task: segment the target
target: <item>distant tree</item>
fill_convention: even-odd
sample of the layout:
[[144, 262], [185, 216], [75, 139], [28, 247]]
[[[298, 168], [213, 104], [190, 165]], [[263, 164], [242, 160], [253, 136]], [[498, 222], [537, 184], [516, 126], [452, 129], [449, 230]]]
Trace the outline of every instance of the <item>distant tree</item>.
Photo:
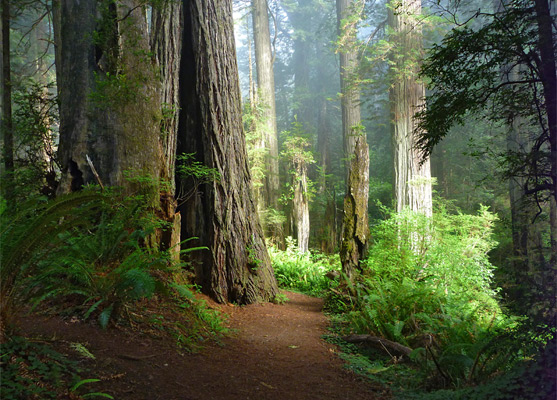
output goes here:
[[539, 213], [548, 213], [550, 235], [549, 264], [555, 267], [557, 260], [557, 86], [555, 45], [556, 41], [555, 16], [551, 14], [550, 2], [546, 0], [524, 1], [510, 1], [500, 12], [478, 12], [476, 18], [482, 22], [475, 28], [464, 25], [455, 29], [438, 45], [434, 45], [421, 71], [431, 80], [432, 93], [427, 106], [420, 114], [418, 145], [426, 157], [448, 132], [452, 126], [460, 124], [475, 116], [495, 122], [506, 122], [511, 115], [516, 123], [520, 120], [521, 135], [527, 135], [529, 144], [519, 149], [510, 147], [506, 155], [507, 176], [520, 181], [521, 189], [538, 207]]
[[340, 56], [341, 101], [344, 150], [346, 160], [346, 192], [344, 200], [343, 229], [340, 250], [340, 257], [344, 274], [351, 279], [355, 271], [360, 268], [360, 260], [364, 257], [369, 239], [368, 214], [369, 179], [369, 151], [365, 134], [361, 125], [359, 89], [354, 79], [358, 65], [358, 60], [356, 47], [357, 25], [359, 21], [359, 13], [356, 8], [359, 2], [352, 0], [337, 0], [337, 13], [339, 34], [338, 49]]
[[1, 137], [3, 146], [3, 170], [5, 180], [3, 186], [2, 195], [5, 196], [8, 202], [8, 206], [13, 207], [14, 203], [13, 189], [14, 187], [14, 145], [12, 115], [12, 83], [11, 79], [10, 42], [10, 4], [9, 0], [2, 0], [1, 5], [1, 9], [2, 15], [1, 19], [2, 25], [1, 35], [2, 43], [2, 66], [1, 70], [2, 98], [2, 106], [1, 123], [2, 133]]
[[262, 123], [259, 129], [262, 134], [263, 146], [266, 150], [265, 164], [266, 174], [263, 187], [264, 209], [270, 207], [278, 209], [279, 179], [278, 144], [276, 117], [274, 71], [273, 66], [273, 53], [270, 34], [268, 8], [267, 0], [252, 0], [253, 28], [256, 70], [257, 74], [258, 105], [261, 110], [261, 119]]
[[314, 163], [314, 157], [310, 150], [311, 145], [303, 129], [302, 123], [295, 120], [290, 131], [284, 132], [283, 149], [281, 156], [288, 165], [289, 180], [288, 185], [290, 192], [284, 197], [288, 198], [292, 212], [291, 218], [290, 218], [292, 226], [291, 230], [298, 243], [298, 248], [301, 253], [309, 252], [310, 221], [309, 216], [309, 208], [311, 192], [310, 188], [311, 184], [308, 175], [308, 167]]
[[181, 208], [183, 215], [182, 231], [185, 237], [197, 237], [209, 250], [198, 254], [195, 260], [197, 278], [204, 291], [218, 302], [233, 302], [244, 304], [272, 299], [278, 291], [252, 194], [241, 116], [241, 103], [233, 33], [231, 1], [226, 0], [192, 0], [184, 3], [184, 34], [181, 73], [181, 109], [178, 151], [182, 153], [195, 153], [196, 160], [216, 171], [216, 178], [200, 187], [198, 192], [183, 204]]
[[416, 146], [417, 136], [417, 122], [414, 115], [423, 107], [425, 95], [425, 88], [424, 83], [418, 80], [419, 66], [419, 61], [422, 56], [422, 40], [421, 27], [418, 19], [421, 13], [421, 0], [403, 0], [388, 2], [388, 25], [390, 29], [389, 41], [392, 48], [390, 55], [390, 66], [391, 84], [389, 92], [394, 170], [394, 192], [397, 212], [407, 207], [414, 211], [428, 215], [432, 215], [432, 187], [429, 157], [422, 158], [420, 153]]

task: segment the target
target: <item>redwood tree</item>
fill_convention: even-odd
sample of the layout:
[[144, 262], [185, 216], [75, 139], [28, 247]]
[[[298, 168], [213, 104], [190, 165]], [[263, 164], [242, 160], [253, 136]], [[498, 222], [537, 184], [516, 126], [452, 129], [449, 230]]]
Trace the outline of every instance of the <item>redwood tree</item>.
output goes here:
[[346, 192], [344, 200], [343, 231], [341, 240], [340, 257], [344, 273], [350, 280], [355, 270], [359, 268], [360, 261], [365, 255], [369, 237], [368, 216], [369, 176], [369, 151], [365, 135], [361, 128], [360, 111], [360, 99], [359, 90], [354, 80], [358, 64], [356, 44], [357, 18], [353, 18], [356, 8], [357, 2], [352, 0], [337, 0], [337, 12], [339, 31], [340, 72], [341, 82], [341, 98], [344, 152], [347, 161], [346, 172]]
[[[58, 153], [62, 170], [58, 193], [75, 191], [90, 183], [123, 187], [128, 194], [139, 193], [145, 195], [145, 202], [170, 223], [175, 223], [172, 187], [175, 147], [175, 132], [162, 106], [178, 109], [177, 96], [170, 92], [178, 90], [171, 75], [179, 73], [176, 61], [179, 49], [174, 45], [164, 46], [160, 40], [153, 40], [153, 49], [151, 49], [145, 2], [138, 0], [104, 1], [88, 0], [79, 1], [60, 0], [53, 2], [57, 75], [60, 111], [60, 141]], [[166, 36], [180, 27], [178, 18], [168, 23], [177, 5], [171, 4], [172, 10], [165, 10], [168, 30], [160, 29], [160, 9], [154, 9], [154, 32], [162, 31]], [[179, 239], [166, 236], [155, 238], [166, 247], [175, 244]], [[168, 181], [170, 185], [159, 186], [161, 181]], [[161, 41], [173, 39], [167, 36]]]
[[261, 120], [263, 124], [259, 128], [263, 136], [262, 141], [267, 153], [265, 158], [266, 174], [263, 189], [264, 208], [272, 207], [276, 209], [278, 205], [279, 183], [278, 150], [276, 115], [273, 57], [270, 36], [267, 0], [252, 0], [253, 29], [257, 78], [258, 102], [262, 110]]
[[425, 95], [425, 85], [418, 80], [419, 66], [418, 60], [423, 50], [421, 29], [417, 17], [421, 12], [421, 0], [403, 0], [389, 3], [388, 8], [388, 23], [391, 29], [390, 41], [393, 49], [391, 57], [391, 72], [392, 80], [389, 94], [391, 119], [394, 172], [394, 192], [397, 212], [407, 208], [428, 215], [432, 215], [432, 187], [429, 157], [422, 158], [422, 153], [416, 148], [417, 134], [417, 121], [414, 115], [423, 108]]
[[182, 232], [184, 237], [198, 237], [202, 245], [208, 246], [208, 251], [198, 252], [195, 262], [197, 279], [204, 291], [219, 302], [235, 302], [242, 304], [271, 299], [278, 291], [252, 195], [241, 115], [241, 102], [234, 42], [231, 0], [191, 0], [184, 3], [184, 28], [181, 75], [181, 110], [178, 152], [194, 153], [198, 161], [215, 171], [217, 178], [206, 184], [181, 207], [183, 214]]

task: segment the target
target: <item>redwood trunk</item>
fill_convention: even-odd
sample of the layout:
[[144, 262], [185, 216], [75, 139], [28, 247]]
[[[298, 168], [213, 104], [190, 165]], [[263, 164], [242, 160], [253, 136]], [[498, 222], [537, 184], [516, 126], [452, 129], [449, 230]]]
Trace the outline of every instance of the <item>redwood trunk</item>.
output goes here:
[[9, 0], [2, 0], [1, 4], [2, 10], [2, 80], [2, 90], [3, 88], [1, 121], [2, 133], [1, 137], [3, 144], [4, 172], [5, 176], [3, 177], [5, 180], [2, 191], [6, 198], [9, 207], [15, 206], [13, 193], [14, 181], [14, 146], [13, 135], [12, 112], [12, 93], [10, 49], [10, 4]]
[[267, 8], [267, 0], [252, 0], [253, 14], [253, 28], [257, 78], [258, 98], [259, 105], [262, 106], [262, 118], [263, 124], [260, 128], [263, 135], [263, 141], [267, 154], [265, 159], [266, 171], [265, 181], [263, 186], [264, 192], [264, 204], [265, 208], [270, 207], [276, 209], [278, 205], [279, 183], [278, 149], [276, 115], [274, 74], [268, 15]]
[[[421, 12], [421, 0], [403, 0], [391, 5], [388, 10], [388, 22], [392, 31], [391, 38], [394, 48], [392, 58], [393, 67], [391, 72], [393, 80], [390, 91], [390, 99], [394, 169], [394, 193], [397, 211], [407, 208], [430, 216], [432, 212], [432, 195], [430, 165], [429, 157], [422, 160], [421, 155], [415, 146], [416, 140], [416, 121], [413, 115], [425, 105], [425, 85], [417, 79], [419, 64], [414, 53], [420, 53], [422, 48], [422, 35], [417, 17]], [[408, 65], [415, 65], [411, 69]]]
[[[85, 184], [98, 183], [86, 160], [86, 154], [90, 157], [104, 185], [124, 186], [128, 192], [146, 189], [141, 183], [128, 181], [125, 175], [150, 177], [156, 186], [164, 168], [162, 149], [159, 141], [160, 101], [157, 96], [158, 84], [152, 62], [147, 56], [150, 50], [147, 32], [147, 20], [139, 1], [126, 0], [117, 3], [88, 0], [77, 2], [70, 0], [62, 0], [60, 4], [57, 36], [59, 50], [57, 54], [58, 83], [60, 110], [60, 135], [59, 156], [62, 166], [62, 175], [58, 192], [78, 191]], [[147, 201], [154, 206], [159, 202], [159, 192], [150, 189]]]
[[198, 253], [196, 259], [196, 276], [204, 291], [218, 302], [233, 302], [244, 304], [272, 299], [278, 291], [250, 189], [251, 185], [241, 118], [241, 102], [234, 43], [231, 2], [224, 0], [193, 0], [184, 2], [184, 34], [181, 75], [182, 90], [181, 97], [182, 110], [179, 137], [179, 150], [189, 153], [195, 152], [198, 160], [218, 172], [219, 178], [203, 186], [200, 191], [183, 205], [183, 237], [197, 237], [209, 250]]
[[365, 255], [369, 237], [368, 214], [369, 179], [369, 151], [365, 135], [361, 127], [360, 112], [360, 96], [358, 87], [354, 79], [358, 66], [356, 43], [356, 25], [355, 18], [348, 18], [354, 11], [354, 0], [337, 0], [337, 13], [340, 42], [339, 50], [340, 54], [341, 100], [344, 148], [344, 153], [347, 160], [346, 171], [346, 192], [344, 200], [343, 231], [340, 250], [340, 255], [343, 272], [350, 281], [354, 273], [360, 266], [360, 261]]

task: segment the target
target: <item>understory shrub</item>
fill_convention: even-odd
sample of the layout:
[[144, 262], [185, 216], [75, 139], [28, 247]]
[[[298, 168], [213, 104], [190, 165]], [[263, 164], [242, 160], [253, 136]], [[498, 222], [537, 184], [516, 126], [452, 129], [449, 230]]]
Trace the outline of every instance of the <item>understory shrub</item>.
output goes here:
[[168, 254], [146, 245], [150, 235], [163, 224], [151, 215], [147, 210], [142, 196], [133, 197], [120, 195], [116, 193], [103, 194], [103, 200], [99, 203], [95, 214], [87, 216], [87, 223], [84, 229], [75, 227], [59, 234], [59, 243], [49, 256], [38, 263], [35, 273], [27, 278], [26, 288], [35, 305], [50, 299], [56, 299], [57, 307], [68, 305], [74, 313], [79, 313], [86, 319], [95, 314], [101, 327], [106, 327], [111, 318], [118, 318], [123, 309], [127, 304], [153, 294], [157, 284], [155, 276], [156, 271], [168, 268], [170, 262]]
[[373, 228], [371, 236], [373, 241], [361, 274], [347, 290], [350, 307], [343, 318], [346, 324], [345, 331], [382, 337], [397, 342], [413, 349], [411, 358], [420, 365], [419, 371], [424, 387], [458, 387], [481, 382], [509, 368], [513, 362], [525, 354], [510, 343], [519, 321], [506, 315], [498, 304], [497, 289], [492, 286], [493, 267], [488, 260], [488, 253], [496, 244], [491, 238], [491, 232], [496, 216], [483, 207], [476, 215], [449, 213], [442, 207], [430, 218], [407, 210], [397, 214], [391, 213], [388, 218]]
[[314, 296], [319, 296], [336, 283], [325, 276], [326, 273], [333, 270], [340, 271], [340, 261], [338, 255], [332, 255], [328, 256], [320, 253], [303, 253], [299, 252], [295, 242], [292, 238], [287, 238], [287, 249], [284, 251], [280, 250], [273, 246], [269, 246], [269, 252], [277, 280], [280, 287], [286, 289], [299, 291]]

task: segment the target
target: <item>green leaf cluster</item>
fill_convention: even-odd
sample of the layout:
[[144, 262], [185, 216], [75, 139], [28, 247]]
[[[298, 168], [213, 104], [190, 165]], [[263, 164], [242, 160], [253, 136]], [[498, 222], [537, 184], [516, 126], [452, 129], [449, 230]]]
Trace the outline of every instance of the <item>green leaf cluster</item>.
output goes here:
[[492, 286], [493, 267], [489, 262], [487, 253], [496, 245], [490, 235], [496, 216], [483, 207], [476, 216], [449, 212], [441, 207], [431, 218], [407, 210], [397, 214], [393, 213], [372, 229], [373, 243], [361, 275], [349, 288], [343, 307], [351, 306], [343, 318], [346, 322], [348, 331], [383, 337], [414, 349], [412, 357], [419, 364], [425, 386], [455, 387], [480, 382], [509, 367], [518, 357], [517, 346], [501, 345], [518, 326], [518, 321], [506, 315], [498, 304], [497, 289]]
[[298, 291], [315, 296], [320, 296], [331, 287], [338, 284], [330, 280], [324, 275], [331, 270], [340, 271], [341, 267], [338, 255], [330, 256], [318, 253], [300, 253], [294, 240], [290, 237], [286, 239], [288, 248], [284, 251], [271, 246], [269, 250], [271, 261], [277, 281], [280, 287], [285, 289]]

